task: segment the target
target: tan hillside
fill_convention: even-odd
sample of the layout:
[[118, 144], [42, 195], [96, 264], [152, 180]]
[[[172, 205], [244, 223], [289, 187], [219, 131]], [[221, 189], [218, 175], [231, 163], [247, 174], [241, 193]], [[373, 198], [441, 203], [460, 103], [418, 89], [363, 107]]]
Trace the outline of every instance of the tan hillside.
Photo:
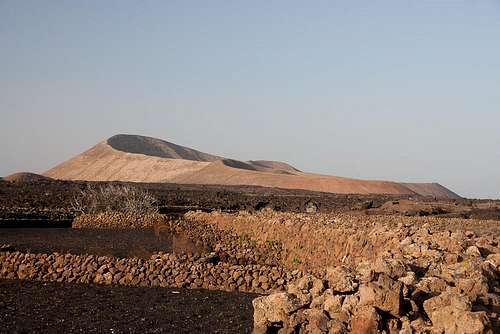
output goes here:
[[370, 193], [391, 194], [419, 194], [438, 197], [458, 197], [456, 194], [437, 184], [407, 184], [385, 181], [371, 181], [315, 174], [302, 172], [286, 163], [266, 160], [258, 160], [245, 162], [212, 155], [154, 138], [130, 135], [118, 135], [100, 143], [83, 153], [47, 171], [43, 175], [57, 179], [74, 180], [108, 181], [115, 180], [141, 182], [165, 182], [195, 184], [249, 185], [341, 193], [355, 193], [366, 194]]
[[163, 158], [134, 153], [128, 153], [114, 149], [105, 140], [81, 154], [55, 167], [44, 173], [44, 175], [58, 179], [71, 180], [108, 181], [158, 182], [162, 182], [179, 176], [185, 174], [189, 175], [198, 171], [210, 164], [209, 162], [178, 159]]
[[413, 192], [407, 188], [395, 182], [377, 181], [366, 181], [333, 176], [327, 176], [316, 174], [297, 172], [294, 174], [285, 174], [256, 171], [251, 171], [228, 166], [222, 162], [218, 161], [210, 164], [193, 175], [180, 175], [171, 181], [178, 183], [188, 183], [238, 185], [253, 185], [283, 188], [296, 189], [341, 193], [373, 193], [396, 194], [412, 194]]

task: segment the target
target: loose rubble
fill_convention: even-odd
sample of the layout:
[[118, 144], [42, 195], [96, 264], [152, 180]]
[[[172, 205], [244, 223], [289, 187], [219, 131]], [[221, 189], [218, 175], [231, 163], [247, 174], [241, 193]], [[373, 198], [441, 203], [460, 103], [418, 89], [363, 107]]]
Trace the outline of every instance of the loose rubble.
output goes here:
[[[283, 333], [476, 333], [500, 333], [500, 252], [497, 235], [492, 234], [479, 236], [473, 231], [444, 231], [428, 223], [418, 227], [400, 225], [393, 231], [387, 230], [377, 235], [387, 242], [387, 248], [371, 248], [375, 257], [369, 256], [362, 260], [328, 267], [323, 275], [321, 270], [304, 276], [288, 285], [286, 291], [279, 294], [280, 302], [274, 304], [274, 309], [269, 305], [278, 293], [257, 298], [254, 302], [254, 321], [255, 333], [268, 333], [271, 329]], [[373, 246], [368, 239], [366, 247]], [[280, 315], [270, 317], [266, 314]]]

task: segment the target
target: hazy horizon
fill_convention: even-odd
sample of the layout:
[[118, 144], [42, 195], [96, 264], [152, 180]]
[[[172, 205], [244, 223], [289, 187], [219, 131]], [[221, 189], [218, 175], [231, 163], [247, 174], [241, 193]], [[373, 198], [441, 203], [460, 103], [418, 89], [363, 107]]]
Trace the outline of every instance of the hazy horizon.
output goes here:
[[500, 21], [500, 1], [365, 1], [271, 2], [215, 2], [49, 1], [0, 1], [0, 161], [0, 177], [16, 171], [42, 172], [78, 154], [112, 135], [123, 133], [151, 136], [209, 153], [242, 160], [277, 160], [287, 162], [303, 171], [348, 177], [406, 182], [437, 182], [462, 196], [474, 198], [500, 198]]

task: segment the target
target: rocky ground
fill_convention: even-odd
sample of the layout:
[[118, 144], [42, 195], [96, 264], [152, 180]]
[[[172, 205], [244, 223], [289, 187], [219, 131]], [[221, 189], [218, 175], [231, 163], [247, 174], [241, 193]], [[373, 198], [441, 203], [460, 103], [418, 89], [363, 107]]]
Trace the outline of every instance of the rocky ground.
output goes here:
[[302, 260], [301, 267], [310, 273], [287, 285], [286, 292], [280, 292], [254, 300], [255, 319], [254, 328], [256, 333], [265, 333], [276, 329], [283, 333], [461, 333], [500, 333], [500, 227], [497, 221], [487, 221], [425, 217], [351, 216], [347, 215], [303, 215], [269, 212], [263, 212], [258, 215], [211, 213], [195, 213], [188, 215], [192, 219], [199, 219], [226, 228], [237, 228], [241, 231], [280, 242], [284, 250], [283, 259], [290, 259], [291, 255]]
[[[253, 300], [254, 321], [253, 326], [256, 333], [278, 332], [285, 333], [495, 333], [500, 331], [500, 265], [499, 226], [497, 221], [448, 218], [386, 216], [314, 213], [306, 214], [286, 213], [265, 210], [254, 213], [189, 212], [183, 218], [152, 222], [148, 230], [146, 218], [139, 227], [137, 217], [110, 213], [107, 223], [104, 214], [83, 216], [75, 233], [99, 235], [99, 229], [87, 230], [94, 219], [104, 235], [117, 239], [122, 235], [132, 235], [137, 240], [125, 239], [125, 244], [141, 244], [140, 233], [147, 233], [161, 243], [162, 234], [170, 253], [155, 252], [148, 258], [132, 257], [96, 256], [92, 247], [81, 249], [82, 255], [27, 252], [31, 242], [32, 246], [46, 238], [12, 233], [5, 238], [13, 245], [0, 250], [0, 276], [6, 279], [21, 279], [32, 281], [96, 284], [114, 287], [167, 287], [263, 293], [269, 295]], [[122, 243], [103, 239], [103, 244], [120, 249]], [[71, 245], [76, 239], [61, 237], [59, 245]], [[15, 250], [22, 242], [25, 248], [20, 252]], [[56, 248], [48, 248], [35, 251], [52, 251]]]

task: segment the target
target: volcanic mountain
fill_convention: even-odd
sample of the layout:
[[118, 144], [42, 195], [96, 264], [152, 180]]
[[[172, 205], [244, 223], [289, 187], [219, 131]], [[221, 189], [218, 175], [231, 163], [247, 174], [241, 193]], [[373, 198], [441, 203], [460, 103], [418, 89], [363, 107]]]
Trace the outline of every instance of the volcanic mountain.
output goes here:
[[240, 161], [213, 155], [158, 139], [144, 136], [119, 134], [99, 143], [81, 154], [47, 171], [43, 175], [51, 178], [69, 180], [108, 181], [161, 182], [192, 184], [249, 185], [319, 191], [337, 193], [384, 194], [417, 194], [445, 198], [458, 198], [459, 196], [437, 183], [401, 183], [385, 181], [362, 180], [303, 172], [283, 162], [263, 160]]

